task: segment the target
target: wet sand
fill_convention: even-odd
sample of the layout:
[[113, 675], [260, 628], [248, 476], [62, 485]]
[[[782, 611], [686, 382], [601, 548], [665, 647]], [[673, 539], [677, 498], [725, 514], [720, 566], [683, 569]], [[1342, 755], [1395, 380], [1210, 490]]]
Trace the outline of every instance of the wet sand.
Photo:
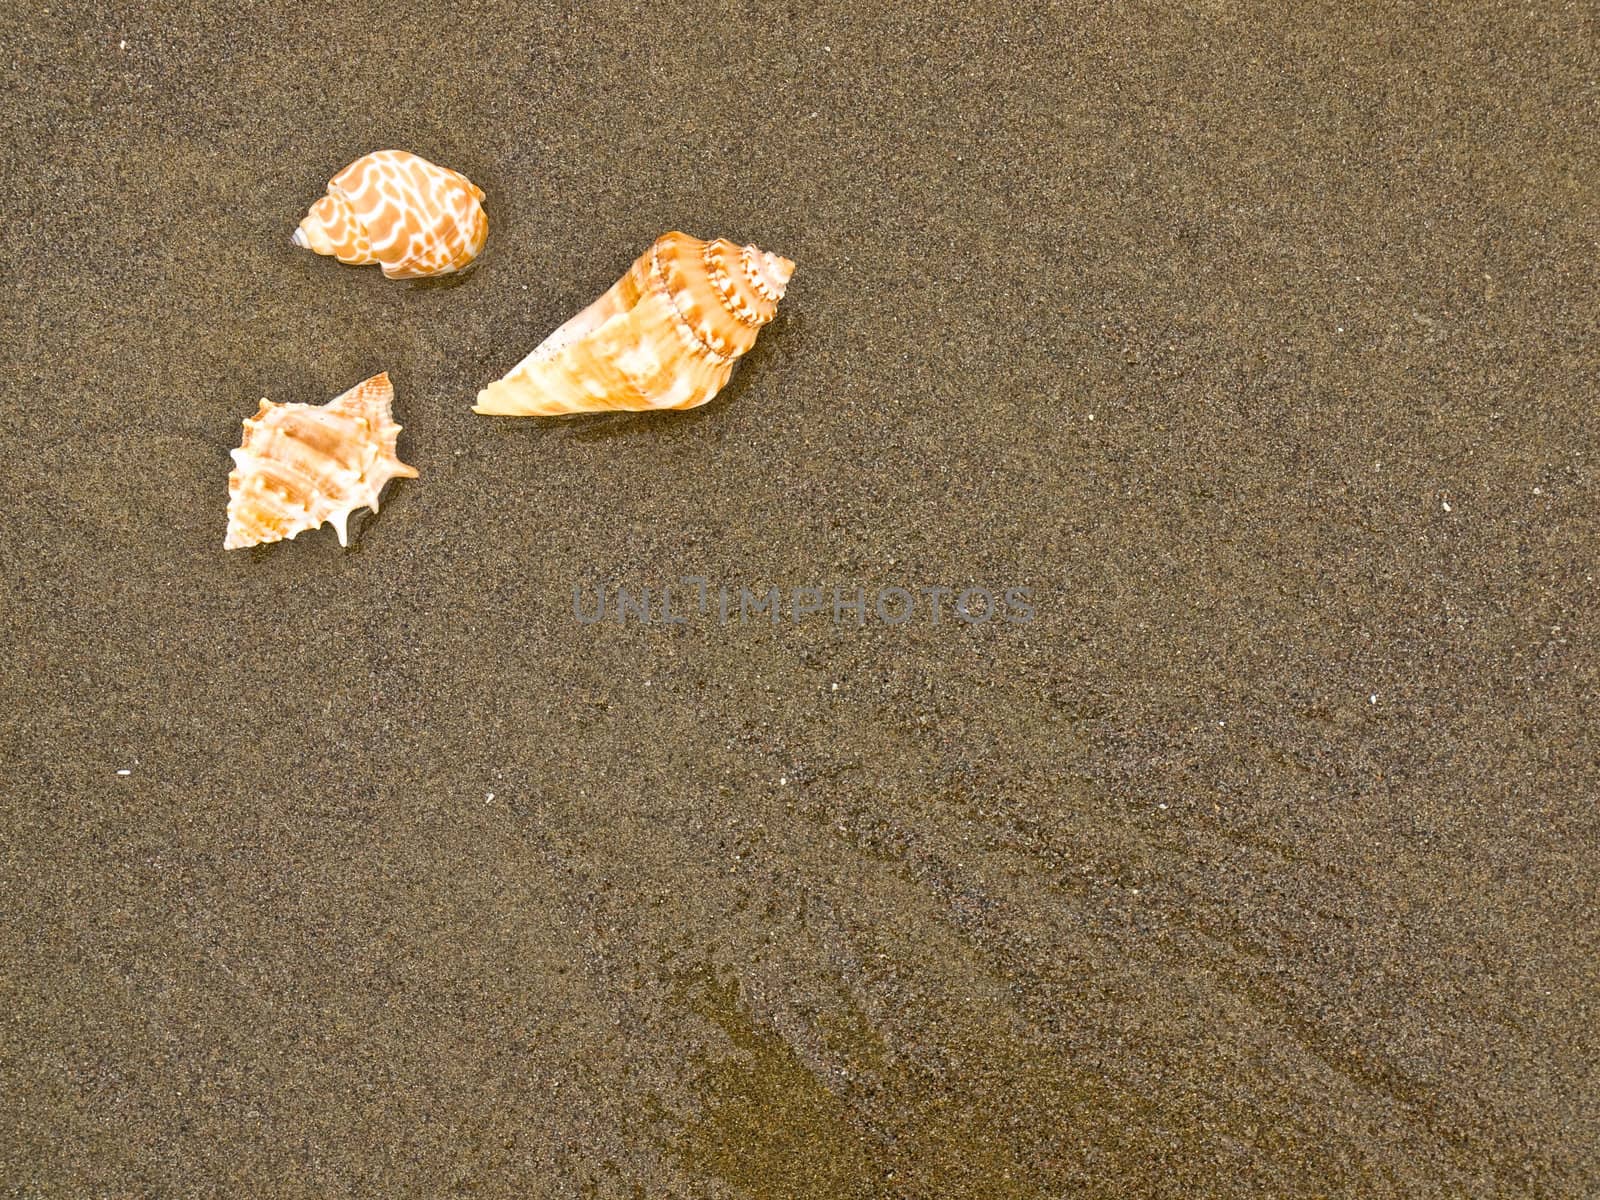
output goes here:
[[[914, 9], [592, 7], [581, 16], [492, 1], [439, 21], [422, 6], [350, 3], [294, 19], [247, 7], [60, 5], [3, 21], [6, 269], [0, 404], [5, 725], [0, 747], [0, 1193], [8, 1196], [953, 1197], [1582, 1196], [1600, 1193], [1596, 591], [1600, 34], [1580, 6], [1386, 6], [1018, 8], [965, 22]], [[609, 285], [659, 232], [751, 240], [800, 263], [779, 317], [715, 403], [689, 414], [544, 423], [473, 416], [473, 394]], [[342, 551], [328, 529], [256, 551], [222, 551], [229, 453], [259, 398], [319, 403], [380, 369], [395, 379], [402, 456], [414, 465]], [[488, 192], [489, 250], [463, 280], [412, 287], [294, 249], [288, 234], [335, 169], [387, 145], [461, 169]], [[662, 587], [688, 575], [737, 588], [1031, 588], [1034, 621], [791, 622], [580, 623], [573, 587]]]

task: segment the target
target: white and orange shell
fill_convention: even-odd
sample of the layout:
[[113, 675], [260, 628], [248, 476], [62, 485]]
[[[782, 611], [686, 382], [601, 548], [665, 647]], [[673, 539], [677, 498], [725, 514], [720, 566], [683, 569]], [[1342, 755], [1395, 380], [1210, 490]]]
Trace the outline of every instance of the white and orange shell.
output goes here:
[[491, 415], [542, 416], [592, 412], [688, 409], [708, 402], [728, 380], [737, 359], [751, 349], [761, 328], [772, 320], [796, 264], [777, 255], [724, 240], [703, 241], [671, 231], [655, 241], [609, 291], [555, 331], [507, 375], [479, 392], [474, 412]]
[[397, 458], [397, 438], [402, 428], [392, 418], [393, 389], [386, 372], [368, 379], [323, 405], [277, 404], [264, 398], [256, 415], [243, 421], [244, 439], [241, 447], [231, 452], [237, 466], [230, 474], [226, 550], [293, 538], [299, 533], [331, 521], [342, 545], [347, 545], [347, 521], [352, 512], [366, 506], [377, 512], [380, 492], [392, 477], [417, 477], [417, 471]]
[[313, 204], [293, 236], [294, 244], [351, 265], [379, 264], [387, 278], [412, 278], [450, 274], [465, 268], [480, 253], [488, 235], [488, 220], [482, 206], [484, 193], [461, 174], [404, 151], [380, 149], [349, 164], [330, 181], [326, 195]]

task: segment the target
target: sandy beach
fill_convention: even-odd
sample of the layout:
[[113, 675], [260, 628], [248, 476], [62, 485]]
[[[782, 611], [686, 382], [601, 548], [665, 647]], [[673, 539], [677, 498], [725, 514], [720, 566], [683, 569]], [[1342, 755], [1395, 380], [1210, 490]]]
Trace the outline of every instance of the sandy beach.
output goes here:
[[[10, 249], [0, 305], [0, 555], [0, 1196], [1047, 1200], [1064, 1197], [1584, 1197], [1600, 1194], [1600, 837], [1596, 827], [1600, 510], [1600, 24], [1580, 5], [989, 6], [966, 18], [932, 6], [424, 4], [351, 2], [294, 15], [244, 4], [57, 4], [2, 16], [1, 199]], [[669, 230], [757, 244], [799, 264], [777, 316], [714, 402], [690, 412], [524, 421], [473, 415], [473, 399]], [[419, 470], [352, 522], [348, 551], [326, 527], [273, 546], [224, 552], [229, 456], [260, 399], [318, 404], [380, 370], [394, 381], [401, 456]], [[289, 236], [335, 170], [386, 146], [459, 169], [487, 193], [488, 248], [464, 277], [407, 284], [296, 249]], [[670, 588], [673, 621], [615, 618], [616, 595]], [[897, 587], [915, 599], [908, 620], [885, 619], [876, 601]], [[779, 619], [738, 606], [778, 589]]]

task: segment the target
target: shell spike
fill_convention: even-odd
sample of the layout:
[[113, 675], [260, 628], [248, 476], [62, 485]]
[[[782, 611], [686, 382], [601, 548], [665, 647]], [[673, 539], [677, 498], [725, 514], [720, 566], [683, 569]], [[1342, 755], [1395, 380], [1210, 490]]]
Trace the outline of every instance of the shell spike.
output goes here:
[[392, 420], [393, 387], [385, 373], [362, 382], [323, 405], [276, 404], [264, 399], [257, 415], [244, 421], [244, 441], [231, 455], [237, 465], [229, 477], [228, 529], [224, 546], [233, 549], [286, 539], [327, 522], [332, 524], [341, 546], [348, 546], [348, 517], [363, 506], [377, 512], [379, 495], [391, 477], [417, 477], [416, 469], [398, 460], [397, 439], [402, 428]]

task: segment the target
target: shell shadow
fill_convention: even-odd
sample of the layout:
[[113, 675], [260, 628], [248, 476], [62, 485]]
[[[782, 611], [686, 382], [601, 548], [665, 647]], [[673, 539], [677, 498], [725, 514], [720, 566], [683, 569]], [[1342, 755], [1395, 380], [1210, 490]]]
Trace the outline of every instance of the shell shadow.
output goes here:
[[470, 281], [480, 270], [485, 259], [490, 253], [490, 247], [486, 244], [483, 250], [463, 269], [447, 275], [421, 278], [411, 281], [406, 290], [410, 293], [427, 292], [437, 290], [447, 290], [461, 286]]

